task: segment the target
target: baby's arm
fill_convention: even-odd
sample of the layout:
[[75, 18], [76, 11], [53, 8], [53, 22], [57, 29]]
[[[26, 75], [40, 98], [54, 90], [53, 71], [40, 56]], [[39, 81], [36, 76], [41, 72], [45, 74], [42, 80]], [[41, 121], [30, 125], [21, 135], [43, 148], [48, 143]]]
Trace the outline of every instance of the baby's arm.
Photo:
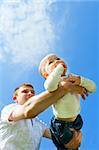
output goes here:
[[59, 64], [50, 75], [49, 75], [44, 84], [45, 89], [49, 91], [49, 92], [54, 91], [58, 88], [59, 83], [61, 80], [61, 76], [64, 70], [64, 67], [60, 64]]

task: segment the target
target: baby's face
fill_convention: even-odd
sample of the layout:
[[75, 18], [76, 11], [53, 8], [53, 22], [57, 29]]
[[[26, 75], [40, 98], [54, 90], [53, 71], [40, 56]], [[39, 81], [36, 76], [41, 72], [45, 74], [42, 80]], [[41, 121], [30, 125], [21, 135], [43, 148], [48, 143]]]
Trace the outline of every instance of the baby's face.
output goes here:
[[45, 68], [46, 72], [49, 74], [58, 66], [56, 65], [62, 64], [64, 68], [64, 72], [63, 72], [62, 76], [66, 74], [65, 73], [67, 70], [67, 66], [63, 60], [58, 57], [54, 55], [50, 57], [47, 59], [47, 62]]

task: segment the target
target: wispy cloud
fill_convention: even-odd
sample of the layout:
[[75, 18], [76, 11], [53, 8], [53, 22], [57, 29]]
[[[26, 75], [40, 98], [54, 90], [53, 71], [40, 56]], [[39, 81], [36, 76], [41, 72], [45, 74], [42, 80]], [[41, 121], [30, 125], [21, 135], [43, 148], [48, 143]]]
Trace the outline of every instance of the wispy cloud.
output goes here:
[[54, 48], [55, 34], [53, 28], [53, 24], [47, 12], [48, 8], [55, 0], [39, 0], [35, 1], [29, 0], [3, 0], [0, 4], [0, 61], [3, 61], [10, 60], [10, 63], [17, 64], [17, 63], [29, 65], [34, 65], [38, 64], [40, 58]]

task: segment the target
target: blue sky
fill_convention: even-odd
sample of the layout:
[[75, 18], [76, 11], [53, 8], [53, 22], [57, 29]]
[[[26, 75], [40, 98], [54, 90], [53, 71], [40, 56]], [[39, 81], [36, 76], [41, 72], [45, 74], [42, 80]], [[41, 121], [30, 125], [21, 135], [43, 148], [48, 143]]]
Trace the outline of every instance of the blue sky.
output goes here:
[[[0, 3], [0, 92], [0, 112], [2, 107], [12, 102], [12, 93], [15, 87], [25, 82], [29, 82], [33, 84], [35, 88], [37, 94], [44, 90], [43, 84], [44, 80], [40, 75], [38, 71], [38, 65], [41, 59], [47, 54], [52, 52], [55, 53], [61, 57], [67, 62], [68, 66], [68, 71], [91, 79], [95, 81], [97, 85], [97, 89], [96, 93], [92, 94], [84, 101], [81, 98], [81, 114], [84, 121], [84, 125], [82, 130], [83, 134], [83, 139], [82, 144], [80, 150], [97, 150], [97, 147], [99, 147], [98, 137], [99, 133], [98, 104], [99, 106], [98, 97], [98, 74], [99, 76], [98, 67], [98, 50], [99, 46], [98, 42], [99, 38], [99, 33], [98, 8], [99, 2], [86, 0], [87, 1], [80, 0], [76, 1], [58, 0], [43, 0], [39, 1], [25, 0], [1, 0]], [[43, 139], [40, 150], [56, 150], [56, 149], [50, 140]], [[50, 107], [49, 109], [42, 113], [39, 117], [48, 124], [52, 115], [52, 111]]]

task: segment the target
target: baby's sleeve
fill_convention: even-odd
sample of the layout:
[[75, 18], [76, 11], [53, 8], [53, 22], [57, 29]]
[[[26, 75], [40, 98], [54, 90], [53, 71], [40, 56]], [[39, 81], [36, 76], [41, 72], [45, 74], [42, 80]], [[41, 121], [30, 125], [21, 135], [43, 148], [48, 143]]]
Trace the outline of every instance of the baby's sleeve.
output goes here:
[[92, 93], [96, 91], [96, 86], [95, 82], [86, 78], [82, 77], [81, 76], [81, 81], [80, 85], [87, 89], [90, 93]]
[[54, 91], [58, 88], [59, 83], [61, 80], [61, 76], [64, 70], [64, 69], [63, 65], [59, 64], [50, 75], [49, 75], [44, 84], [45, 89], [49, 91], [49, 92]]

